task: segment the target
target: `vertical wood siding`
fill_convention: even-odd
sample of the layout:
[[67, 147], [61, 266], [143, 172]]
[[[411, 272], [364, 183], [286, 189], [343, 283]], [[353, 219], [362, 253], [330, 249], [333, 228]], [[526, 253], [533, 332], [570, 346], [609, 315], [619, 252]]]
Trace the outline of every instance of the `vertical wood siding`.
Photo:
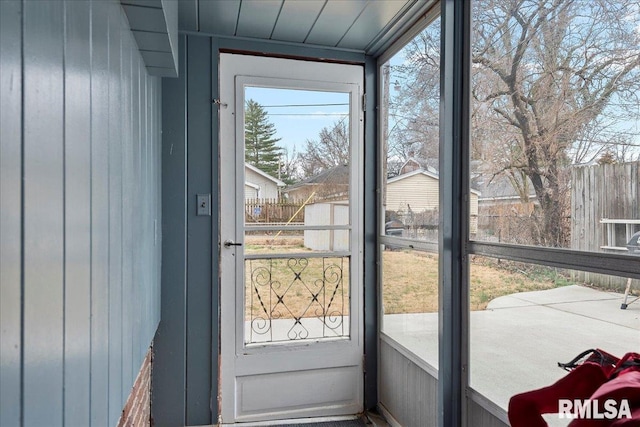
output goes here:
[[91, 66], [90, 50], [91, 46], [90, 29], [91, 7], [90, 3], [80, 3], [72, 8], [67, 8], [65, 36], [65, 166], [65, 268], [65, 307], [74, 307], [65, 311], [65, 362], [64, 383], [70, 385], [65, 396], [64, 414], [66, 425], [89, 425], [90, 412], [90, 357], [77, 357], [86, 353], [86, 347], [91, 338], [90, 318], [91, 314], [91, 289], [89, 285], [91, 278], [91, 148], [87, 136], [91, 134], [91, 75], [82, 72]]
[[426, 210], [438, 209], [439, 203], [439, 195], [438, 180], [422, 174], [417, 174], [412, 176], [398, 180], [387, 185], [387, 209], [395, 211], [401, 209], [406, 211], [409, 204], [411, 210], [417, 213]]
[[411, 361], [385, 341], [381, 339], [380, 343], [379, 370], [379, 386], [378, 393], [380, 402], [386, 409], [402, 426], [412, 427], [425, 426], [423, 427], [437, 426], [437, 379]]
[[21, 255], [22, 251], [21, 228], [21, 187], [22, 167], [21, 152], [22, 130], [21, 126], [22, 70], [21, 64], [22, 50], [21, 22], [22, 8], [21, 3], [0, 1], [0, 8], [0, 101], [0, 397], [0, 426], [10, 426], [19, 425], [20, 419], [21, 373], [20, 369], [21, 357]]
[[160, 80], [148, 76], [119, 1], [48, 1], [0, 1], [0, 93], [0, 282], [0, 425], [95, 426], [116, 424], [159, 322], [160, 216]]
[[[379, 401], [384, 408], [400, 425], [408, 427], [435, 427], [437, 423], [437, 379], [431, 374], [408, 358], [391, 344], [385, 340], [380, 340], [379, 376]], [[476, 402], [468, 399], [467, 425], [475, 427], [508, 427], [506, 424]]]
[[23, 77], [23, 210], [23, 314], [22, 330], [23, 338], [23, 419], [25, 425], [60, 425], [64, 419], [62, 407], [64, 324], [64, 205], [63, 164], [64, 144], [64, 88], [63, 35], [64, 9], [62, 4], [53, 2], [23, 2], [23, 19]]
[[[417, 213], [439, 209], [439, 181], [429, 176], [421, 174], [416, 174], [387, 184], [386, 191], [386, 211], [402, 211], [406, 214], [409, 206], [412, 212]], [[470, 232], [473, 234], [477, 233], [478, 215], [478, 195], [475, 193], [470, 193]]]
[[[571, 231], [571, 249], [598, 252], [602, 251], [600, 247], [607, 244], [605, 240], [605, 226], [599, 222], [602, 218], [618, 219], [640, 219], [640, 162], [631, 163], [590, 166], [572, 168]], [[590, 283], [596, 283], [603, 286], [623, 291], [626, 285], [627, 278], [585, 272], [575, 272], [576, 279]], [[638, 287], [638, 280], [633, 280], [634, 286]], [[637, 259], [631, 259], [633, 263]]]

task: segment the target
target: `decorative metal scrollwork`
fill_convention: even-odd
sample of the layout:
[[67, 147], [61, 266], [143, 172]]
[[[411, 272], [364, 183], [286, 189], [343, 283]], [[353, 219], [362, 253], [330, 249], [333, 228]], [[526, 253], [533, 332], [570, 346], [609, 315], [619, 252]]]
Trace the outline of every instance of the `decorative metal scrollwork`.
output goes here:
[[344, 263], [346, 258], [314, 258], [292, 257], [287, 259], [273, 258], [255, 259], [247, 260], [246, 306], [246, 317], [248, 329], [245, 333], [245, 343], [260, 343], [343, 337], [347, 337], [349, 333], [344, 317], [348, 315], [349, 287], [344, 282]]

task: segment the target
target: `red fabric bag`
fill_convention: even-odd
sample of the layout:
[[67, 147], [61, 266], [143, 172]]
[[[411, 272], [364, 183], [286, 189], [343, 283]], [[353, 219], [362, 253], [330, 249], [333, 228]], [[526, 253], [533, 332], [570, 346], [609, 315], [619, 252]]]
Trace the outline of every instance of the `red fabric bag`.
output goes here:
[[[515, 395], [510, 400], [508, 408], [508, 417], [512, 427], [547, 427], [547, 423], [541, 415], [558, 412], [559, 399], [580, 400], [589, 399], [596, 390], [610, 378], [620, 360], [616, 357], [600, 349], [592, 349], [582, 353], [568, 363], [557, 363], [560, 367], [569, 370], [568, 374], [550, 386]], [[579, 362], [586, 357], [585, 361]]]
[[[640, 426], [640, 354], [636, 353], [628, 353], [620, 359], [608, 380], [599, 387], [589, 398], [592, 401], [597, 401], [601, 409], [607, 401], [611, 401], [615, 402], [616, 411], [619, 418], [613, 419], [576, 419], [569, 424], [569, 427], [623, 427]], [[618, 412], [623, 409], [623, 400], [630, 411], [624, 414]]]

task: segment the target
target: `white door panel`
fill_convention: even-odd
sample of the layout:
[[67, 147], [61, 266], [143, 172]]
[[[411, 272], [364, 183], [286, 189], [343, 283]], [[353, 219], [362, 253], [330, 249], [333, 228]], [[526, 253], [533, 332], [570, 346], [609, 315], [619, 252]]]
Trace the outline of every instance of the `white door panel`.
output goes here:
[[[220, 231], [221, 247], [221, 289], [220, 422], [227, 424], [238, 422], [357, 414], [362, 410], [363, 377], [361, 200], [362, 196], [362, 125], [361, 108], [363, 71], [359, 66], [226, 54], [220, 54]], [[245, 107], [249, 98], [271, 95], [272, 117], [280, 116], [284, 108], [310, 108], [291, 115], [284, 127], [312, 123], [299, 118], [316, 114], [314, 107], [345, 109], [336, 113], [335, 136], [341, 138], [344, 159], [332, 164], [321, 164], [306, 176], [296, 178], [286, 198], [281, 196], [278, 200], [247, 200], [245, 172], [249, 155], [245, 156]], [[277, 172], [265, 173], [261, 185], [276, 185], [283, 192], [280, 162]], [[270, 167], [266, 159], [251, 168], [252, 177], [258, 167]], [[303, 103], [290, 100], [302, 96]], [[251, 134], [246, 132], [249, 147]]]

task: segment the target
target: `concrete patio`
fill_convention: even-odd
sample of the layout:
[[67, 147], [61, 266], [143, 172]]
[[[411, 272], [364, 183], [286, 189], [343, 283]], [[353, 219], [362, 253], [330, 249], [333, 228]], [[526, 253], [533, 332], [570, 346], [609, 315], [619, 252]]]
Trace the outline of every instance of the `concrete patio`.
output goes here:
[[[567, 362], [586, 349], [599, 348], [620, 357], [628, 351], [640, 351], [640, 301], [630, 304], [625, 311], [620, 308], [624, 298], [624, 294], [601, 291], [582, 286], [573, 285], [554, 289], [514, 294], [497, 298], [490, 302], [486, 310], [472, 312], [470, 320], [470, 352], [471, 356], [470, 383], [472, 388], [506, 411], [509, 399], [512, 395], [551, 384], [564, 375], [565, 371], [557, 367], [557, 362]], [[437, 313], [420, 314], [397, 314], [384, 316], [383, 332], [429, 364], [438, 368], [438, 334]], [[550, 425], [559, 426], [568, 424], [554, 416], [546, 417]]]

